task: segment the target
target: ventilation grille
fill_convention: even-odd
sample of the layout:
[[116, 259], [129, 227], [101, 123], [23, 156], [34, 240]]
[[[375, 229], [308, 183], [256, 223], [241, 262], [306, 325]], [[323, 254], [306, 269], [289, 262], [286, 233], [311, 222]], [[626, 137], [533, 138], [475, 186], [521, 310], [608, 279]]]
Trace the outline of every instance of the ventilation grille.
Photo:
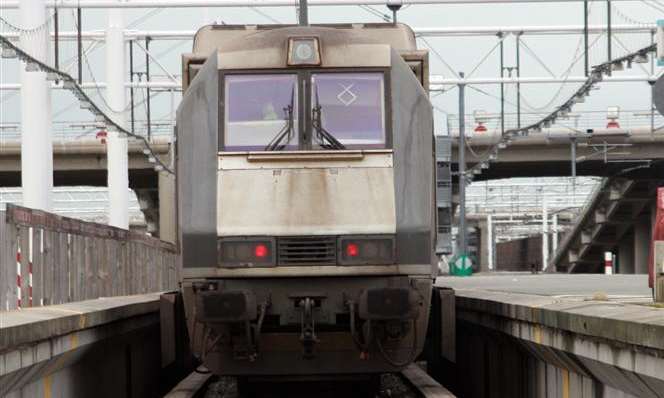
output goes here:
[[336, 237], [288, 237], [286, 238], [278, 238], [278, 261], [279, 265], [336, 265]]

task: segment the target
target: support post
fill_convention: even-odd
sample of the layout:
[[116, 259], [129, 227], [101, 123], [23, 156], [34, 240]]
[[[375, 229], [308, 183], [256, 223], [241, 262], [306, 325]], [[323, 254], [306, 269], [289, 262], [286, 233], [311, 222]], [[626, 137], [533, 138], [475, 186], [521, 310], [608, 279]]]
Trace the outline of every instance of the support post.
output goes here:
[[151, 38], [147, 36], [145, 40], [146, 52], [145, 56], [146, 68], [146, 82], [148, 83], [146, 86], [146, 99], [147, 137], [148, 141], [152, 140], [151, 139], [151, 97], [150, 99], [151, 91], [149, 85], [151, 79], [150, 72], [150, 60], [149, 51]]
[[[504, 84], [501, 80], [500, 87], [501, 116], [501, 136], [505, 134], [505, 107], [504, 88]], [[500, 75], [502, 80], [504, 76], [504, 47], [503, 32], [498, 33], [498, 37], [501, 41], [500, 42]]]
[[570, 145], [571, 157], [570, 161], [571, 169], [571, 176], [575, 179], [577, 175], [576, 164], [576, 153], [577, 145], [576, 138], [571, 138], [570, 141]]
[[[521, 128], [521, 96], [520, 85], [519, 80], [516, 85], [517, 95], [517, 128]], [[516, 35], [516, 74], [518, 79], [520, 79], [520, 39], [521, 33]]]
[[588, 0], [583, 0], [584, 12], [584, 29], [583, 33], [584, 37], [584, 69], [586, 78], [589, 74], [589, 27], [588, 29], [589, 23]]
[[[655, 126], [655, 113], [656, 107], [654, 103], [655, 94], [654, 87], [654, 82], [649, 82], [651, 89], [651, 103], [650, 105], [651, 109], [650, 114], [650, 119], [651, 135], [654, 140]], [[653, 54], [650, 58], [650, 74], [653, 75], [655, 74], [655, 60], [656, 56]], [[651, 30], [651, 44], [655, 43], [656, 30]]]
[[307, 26], [309, 25], [308, 18], [308, 1], [306, 0], [299, 0], [299, 25], [303, 26]]
[[[610, 61], [612, 60], [612, 30], [611, 13], [612, 15], [611, 6], [611, 0], [607, 0], [607, 60]], [[611, 68], [609, 68], [608, 73], [609, 77], [612, 73]]]
[[[21, 174], [23, 193], [23, 206], [48, 211], [52, 211], [53, 165], [52, 132], [52, 110], [50, 84], [47, 80], [45, 72], [27, 72], [24, 63], [20, 72], [21, 86]], [[49, 54], [48, 47], [50, 39], [50, 29], [42, 28], [29, 33], [23, 33], [20, 37], [20, 43], [23, 49], [36, 59], [48, 64]], [[27, 30], [42, 26], [47, 19], [46, 4], [45, 0], [20, 1], [19, 8], [21, 25]]]
[[129, 68], [130, 80], [131, 84], [130, 89], [130, 106], [131, 132], [135, 134], [135, 98], [134, 100], [135, 91], [133, 86], [134, 80], [134, 71], [133, 66], [134, 68], [133, 53], [133, 40], [130, 40], [129, 45]]
[[552, 253], [556, 254], [558, 247], [559, 236], [558, 229], [558, 213], [554, 213], [552, 217]]
[[[459, 218], [457, 244], [457, 255], [463, 255], [467, 254], [466, 229], [465, 191], [466, 182], [465, 171], [465, 87], [465, 83], [458, 84], [459, 94], [459, 129], [458, 162], [459, 203]], [[459, 78], [464, 79], [464, 73], [460, 71]]]
[[[111, 110], [110, 115], [116, 123], [122, 126], [125, 124], [124, 111], [126, 104], [126, 99], [124, 83], [125, 76], [124, 29], [124, 22], [123, 9], [108, 9], [108, 23], [106, 33], [106, 55], [107, 101]], [[116, 131], [109, 131], [107, 148], [108, 162], [109, 220], [109, 225], [125, 229], [129, 227], [128, 213], [129, 199], [127, 138], [123, 137]]]
[[77, 43], [78, 79], [79, 84], [83, 84], [83, 61], [82, 38], [82, 11], [79, 6], [77, 9]]
[[495, 255], [495, 247], [492, 215], [490, 213], [487, 217], [486, 226], [487, 230], [488, 258], [488, 267], [489, 271], [495, 271], [495, 265], [494, 261]]
[[56, 6], [54, 9], [54, 68], [59, 71], [59, 18], [58, 9]]

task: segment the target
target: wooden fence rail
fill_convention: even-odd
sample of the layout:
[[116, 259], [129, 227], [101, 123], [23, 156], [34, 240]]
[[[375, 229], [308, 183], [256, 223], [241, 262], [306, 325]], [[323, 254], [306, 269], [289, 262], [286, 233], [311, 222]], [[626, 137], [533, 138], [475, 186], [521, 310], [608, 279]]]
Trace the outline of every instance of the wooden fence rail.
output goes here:
[[178, 281], [178, 255], [174, 245], [139, 233], [99, 224], [72, 219], [45, 212], [12, 205], [8, 205], [6, 211], [0, 211], [0, 311], [36, 306], [56, 304], [104, 297], [137, 294], [175, 289]]

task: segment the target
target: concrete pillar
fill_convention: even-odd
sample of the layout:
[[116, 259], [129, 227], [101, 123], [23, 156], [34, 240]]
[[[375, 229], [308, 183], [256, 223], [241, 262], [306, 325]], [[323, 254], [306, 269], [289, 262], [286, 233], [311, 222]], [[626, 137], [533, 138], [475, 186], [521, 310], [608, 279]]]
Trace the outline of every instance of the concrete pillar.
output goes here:
[[549, 256], [549, 239], [548, 216], [548, 209], [546, 204], [544, 202], [542, 212], [542, 264], [541, 271], [543, 271], [547, 268], [548, 264]]
[[[108, 9], [108, 22], [106, 34], [106, 63], [107, 101], [111, 109], [109, 116], [121, 126], [125, 125], [124, 111], [126, 106], [126, 94], [124, 84], [126, 67], [125, 63], [124, 34], [124, 21], [122, 9]], [[129, 218], [128, 213], [129, 199], [127, 139], [123, 137], [116, 131], [109, 131], [107, 143], [108, 170], [109, 210], [109, 225], [125, 229], [129, 228]]]
[[161, 172], [158, 179], [159, 187], [159, 239], [176, 244], [177, 236], [176, 210], [175, 201], [175, 191], [176, 187], [175, 182], [175, 176], [162, 172]]
[[651, 241], [651, 219], [650, 214], [646, 214], [639, 217], [635, 220], [634, 229], [634, 268], [636, 274], [648, 274], [648, 265]]
[[[48, 211], [52, 211], [53, 165], [52, 132], [52, 115], [50, 85], [44, 72], [27, 72], [23, 63], [20, 74], [21, 88], [21, 171], [23, 194], [23, 206]], [[48, 64], [49, 54], [49, 27], [44, 25], [46, 21], [46, 11], [45, 0], [19, 1], [19, 7], [21, 26], [25, 29], [43, 28], [26, 34], [22, 34], [20, 38], [20, 46], [36, 59]]]
[[487, 236], [487, 245], [488, 251], [487, 256], [488, 264], [488, 271], [495, 271], [495, 241], [493, 225], [493, 220], [491, 215], [488, 215], [486, 220]]
[[552, 248], [551, 253], [555, 255], [558, 249], [559, 238], [558, 227], [558, 215], [556, 212], [552, 217]]
[[478, 256], [478, 268], [479, 272], [489, 272], [489, 253], [490, 255], [489, 244], [490, 238], [487, 223], [484, 219], [478, 222], [479, 235], [479, 239]]
[[617, 272], [621, 274], [634, 274], [635, 270], [634, 265], [634, 234], [630, 233], [625, 235], [618, 244], [618, 268]]

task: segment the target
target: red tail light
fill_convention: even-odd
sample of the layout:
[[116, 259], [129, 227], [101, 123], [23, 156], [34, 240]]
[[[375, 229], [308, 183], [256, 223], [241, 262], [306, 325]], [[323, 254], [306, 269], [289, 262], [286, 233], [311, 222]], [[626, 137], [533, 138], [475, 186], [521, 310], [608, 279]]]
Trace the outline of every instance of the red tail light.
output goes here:
[[394, 237], [390, 235], [355, 235], [353, 236], [343, 236], [339, 237], [339, 251], [338, 260], [340, 265], [360, 265], [364, 264], [375, 265], [395, 264], [395, 246]]
[[262, 244], [257, 244], [254, 249], [254, 255], [258, 258], [264, 258], [269, 255], [269, 251], [266, 245]]
[[359, 249], [357, 244], [353, 243], [348, 243], [346, 247], [346, 253], [348, 257], [357, 257], [359, 254]]

